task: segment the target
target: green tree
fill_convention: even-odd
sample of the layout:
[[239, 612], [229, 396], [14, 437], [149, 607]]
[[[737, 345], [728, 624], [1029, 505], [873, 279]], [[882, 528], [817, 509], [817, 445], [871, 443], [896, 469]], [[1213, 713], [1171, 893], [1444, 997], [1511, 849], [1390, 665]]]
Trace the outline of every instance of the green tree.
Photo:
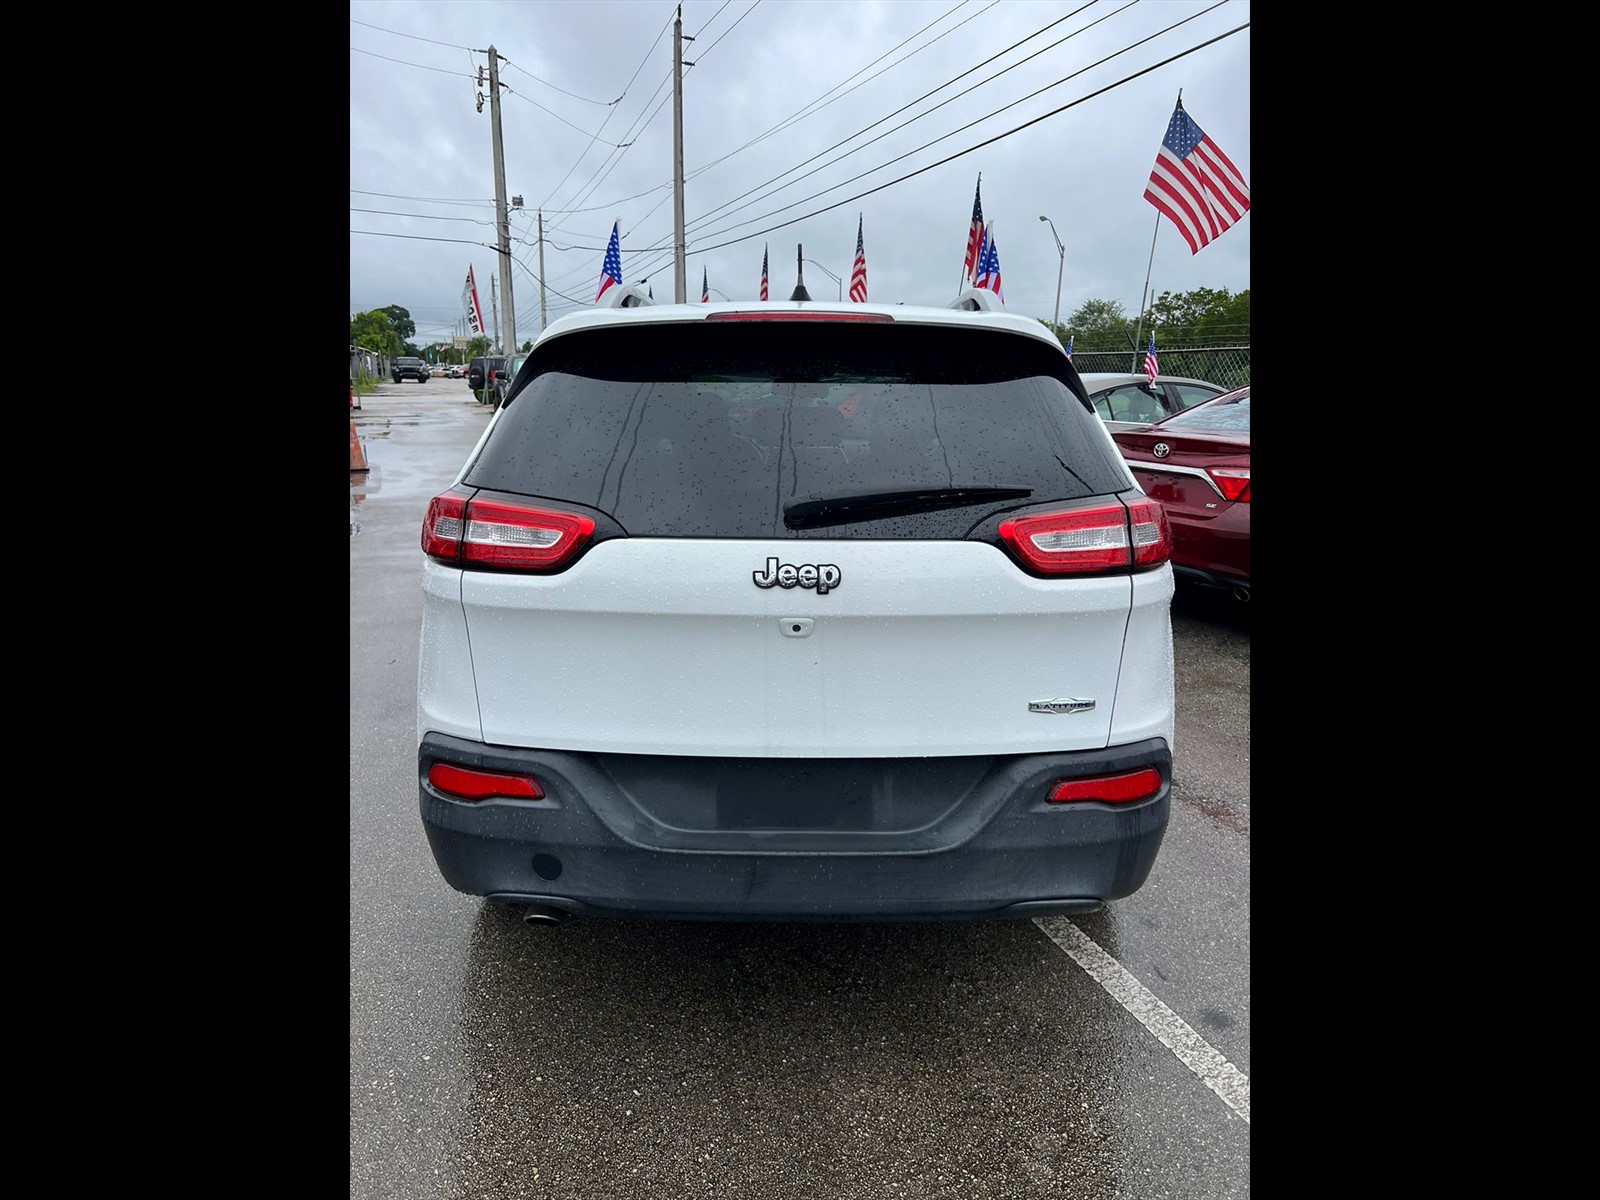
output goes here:
[[1064, 346], [1072, 338], [1074, 351], [1116, 351], [1130, 348], [1133, 340], [1133, 326], [1125, 314], [1122, 303], [1112, 300], [1089, 299], [1069, 316], [1068, 322], [1056, 325], [1040, 317], [1041, 323], [1052, 329]]
[[472, 357], [487, 356], [490, 351], [490, 339], [485, 335], [479, 335], [471, 339], [467, 353]]
[[401, 340], [394, 329], [386, 312], [382, 310], [374, 310], [369, 312], [354, 314], [351, 319], [350, 330], [350, 342], [391, 358], [404, 352]]
[[[396, 305], [391, 305], [377, 311], [384, 313], [389, 319], [391, 327], [402, 341], [408, 341], [416, 334], [415, 324], [406, 308]], [[416, 355], [416, 348], [408, 345], [406, 353]]]
[[1165, 348], [1188, 346], [1248, 345], [1250, 341], [1250, 294], [1248, 289], [1234, 296], [1225, 289], [1200, 288], [1186, 293], [1163, 293], [1143, 315], [1142, 321], [1127, 316], [1120, 301], [1088, 299], [1062, 324], [1053, 326], [1042, 317], [1040, 322], [1053, 330], [1064, 346], [1072, 338], [1075, 351], [1119, 351], [1135, 349], [1136, 330], [1155, 331], [1160, 345]]
[[1185, 345], [1242, 345], [1250, 343], [1250, 294], [1247, 288], [1235, 297], [1225, 289], [1200, 288], [1186, 293], [1164, 293], [1154, 301], [1145, 316], [1144, 327], [1157, 329], [1163, 345], [1170, 347]]

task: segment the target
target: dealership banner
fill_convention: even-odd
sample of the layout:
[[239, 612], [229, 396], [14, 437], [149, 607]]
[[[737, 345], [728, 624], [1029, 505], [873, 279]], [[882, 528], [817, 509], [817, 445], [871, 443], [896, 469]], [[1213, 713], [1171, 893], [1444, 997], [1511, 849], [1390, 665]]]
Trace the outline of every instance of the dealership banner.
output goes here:
[[472, 267], [469, 266], [462, 298], [470, 335], [477, 336], [484, 334], [484, 324]]

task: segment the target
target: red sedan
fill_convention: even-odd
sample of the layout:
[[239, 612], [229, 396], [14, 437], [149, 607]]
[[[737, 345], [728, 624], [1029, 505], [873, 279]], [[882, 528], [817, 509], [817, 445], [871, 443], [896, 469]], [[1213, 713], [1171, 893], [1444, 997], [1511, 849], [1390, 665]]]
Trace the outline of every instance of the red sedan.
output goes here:
[[1173, 540], [1173, 568], [1181, 581], [1229, 589], [1242, 602], [1250, 599], [1249, 513], [1250, 509], [1250, 388], [1248, 384], [1146, 427], [1113, 432], [1112, 436], [1145, 494], [1161, 502], [1167, 513]]

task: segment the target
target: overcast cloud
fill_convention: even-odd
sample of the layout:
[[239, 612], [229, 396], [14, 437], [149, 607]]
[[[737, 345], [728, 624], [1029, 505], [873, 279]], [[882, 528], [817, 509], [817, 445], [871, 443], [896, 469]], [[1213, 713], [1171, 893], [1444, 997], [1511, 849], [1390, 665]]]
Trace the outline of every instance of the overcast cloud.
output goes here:
[[[703, 268], [714, 299], [756, 299], [764, 245], [770, 252], [771, 298], [786, 299], [794, 284], [796, 244], [847, 286], [861, 216], [871, 302], [947, 305], [956, 295], [978, 173], [985, 219], [994, 222], [1007, 309], [1048, 320], [1055, 311], [1059, 257], [1046, 214], [1066, 247], [1059, 302], [1062, 322], [1086, 299], [1114, 300], [1136, 317], [1148, 272], [1152, 293], [1249, 288], [1251, 213], [1195, 254], [1142, 194], [1180, 91], [1185, 110], [1246, 178], [1251, 168], [1249, 0], [1105, 0], [1079, 4], [1042, 0], [688, 0], [682, 5], [685, 69], [683, 89], [687, 298], [698, 302]], [[513, 301], [519, 343], [541, 332], [536, 210], [543, 208], [545, 305], [549, 322], [593, 301], [612, 221], [620, 221], [626, 282], [648, 276], [657, 302], [673, 299], [672, 20], [677, 6], [662, 0], [356, 0], [350, 4], [350, 312], [400, 305], [411, 311], [419, 346], [450, 338], [462, 317], [461, 290], [470, 264], [491, 329], [495, 178], [489, 86], [475, 81], [491, 44], [499, 54], [506, 195], [524, 199], [512, 217]], [[804, 279], [813, 298], [837, 298], [840, 285], [808, 262]]]

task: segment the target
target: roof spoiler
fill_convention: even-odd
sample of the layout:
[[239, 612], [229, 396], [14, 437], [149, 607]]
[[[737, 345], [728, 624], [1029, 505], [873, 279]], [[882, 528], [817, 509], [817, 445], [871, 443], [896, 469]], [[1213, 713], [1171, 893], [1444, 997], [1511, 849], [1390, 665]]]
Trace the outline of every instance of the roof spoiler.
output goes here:
[[644, 287], [638, 284], [610, 288], [597, 304], [597, 307], [616, 308], [629, 308], [655, 305], [655, 301], [648, 295]]
[[955, 310], [989, 312], [1005, 312], [1003, 303], [995, 293], [985, 288], [979, 288], [968, 286], [948, 307]]

